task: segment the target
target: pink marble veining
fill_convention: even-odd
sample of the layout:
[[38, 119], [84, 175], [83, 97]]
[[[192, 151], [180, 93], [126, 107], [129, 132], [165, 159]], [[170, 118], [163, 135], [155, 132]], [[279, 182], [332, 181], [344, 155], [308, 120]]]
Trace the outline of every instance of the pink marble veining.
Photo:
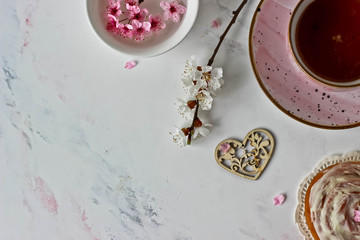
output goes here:
[[291, 15], [294, 8], [299, 0], [264, 0], [258, 9], [253, 30], [251, 34], [252, 55], [254, 68], [257, 72], [259, 81], [268, 97], [282, 110], [294, 118], [305, 123], [315, 126], [328, 128], [351, 127], [360, 125], [360, 87], [350, 89], [346, 90], [323, 85], [310, 78], [296, 63], [292, 54], [288, 39], [288, 26]]
[[37, 177], [34, 179], [35, 183], [35, 192], [38, 198], [40, 199], [41, 203], [45, 209], [51, 213], [57, 214], [58, 210], [58, 206], [57, 202], [53, 193], [49, 188], [41, 177]]
[[66, 99], [65, 95], [61, 94], [58, 94], [59, 99], [63, 102], [67, 101], [66, 100]]
[[84, 225], [85, 230], [88, 232], [90, 232], [91, 228], [87, 223], [86, 220], [88, 219], [86, 215], [86, 211], [84, 210], [83, 209], [81, 216], [81, 220]]
[[25, 19], [26, 25], [30, 27], [31, 25], [32, 27], [32, 24], [30, 18], [31, 17], [29, 17]]
[[[80, 223], [83, 227], [85, 231], [90, 237], [93, 240], [100, 240], [100, 238], [94, 236], [94, 234], [92, 232], [92, 228], [87, 221], [88, 221], [87, 213], [85, 209], [82, 209], [79, 205], [78, 208], [80, 215]], [[77, 202], [76, 205], [78, 204]]]
[[28, 212], [32, 212], [32, 207], [31, 209], [30, 205], [26, 199], [24, 197], [23, 202], [23, 206], [25, 206]]
[[23, 43], [20, 52], [23, 53], [25, 49], [26, 48], [30, 45], [31, 41], [31, 29], [33, 26], [33, 15], [36, 11], [38, 6], [38, 0], [32, 0], [26, 8], [24, 14], [26, 17], [24, 21], [23, 38]]

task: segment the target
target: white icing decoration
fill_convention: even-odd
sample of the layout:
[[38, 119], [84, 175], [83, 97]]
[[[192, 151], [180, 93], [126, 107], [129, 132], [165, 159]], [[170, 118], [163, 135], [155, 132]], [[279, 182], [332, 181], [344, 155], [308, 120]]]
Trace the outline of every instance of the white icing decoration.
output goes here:
[[311, 210], [311, 217], [313, 220], [313, 224], [320, 239], [335, 240], [347, 239], [360, 240], [360, 224], [359, 224], [353, 220], [353, 213], [355, 209], [357, 209], [360, 203], [360, 165], [353, 163], [341, 163], [334, 167], [324, 174], [313, 186], [311, 190], [309, 203]]
[[[315, 176], [327, 168], [333, 165], [344, 162], [360, 162], [360, 151], [355, 151], [342, 155], [333, 155], [324, 159], [325, 160], [321, 161], [311, 174], [307, 177], [304, 180], [301, 184], [298, 193], [298, 204], [295, 215], [295, 219], [302, 234], [305, 236], [306, 240], [314, 240], [314, 238], [309, 230], [305, 216], [305, 201], [307, 192], [310, 185]], [[349, 239], [353, 240], [358, 238], [352, 238], [352, 235], [348, 236], [344, 233], [340, 233], [345, 237], [343, 239], [349, 240]], [[337, 232], [342, 232], [345, 230], [339, 226], [335, 227]], [[328, 238], [321, 238], [321, 240], [328, 240]], [[337, 218], [334, 214], [331, 218]], [[341, 240], [343, 238], [332, 238]], [[354, 215], [349, 215], [352, 216]]]

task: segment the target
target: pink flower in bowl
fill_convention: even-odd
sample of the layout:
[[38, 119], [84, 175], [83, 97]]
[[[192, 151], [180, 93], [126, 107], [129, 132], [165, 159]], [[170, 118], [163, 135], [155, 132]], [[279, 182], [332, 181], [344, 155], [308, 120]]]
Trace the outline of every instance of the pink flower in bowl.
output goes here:
[[145, 19], [148, 14], [148, 10], [145, 8], [137, 8], [139, 9], [131, 10], [130, 9], [129, 16], [130, 20], [137, 20], [141, 22], [145, 21]]
[[109, 0], [107, 12], [109, 17], [109, 15], [111, 15], [115, 17], [119, 17], [122, 13], [121, 9], [120, 9], [121, 7], [120, 0], [115, 0], [117, 1], [111, 0]]
[[139, 41], [143, 40], [146, 36], [150, 34], [150, 30], [151, 24], [148, 22], [140, 22], [137, 20], [133, 20], [132, 23], [134, 40]]
[[[146, 0], [142, 1], [140, 5], [138, 0], [120, 0], [122, 13], [118, 18], [118, 22], [112, 21], [108, 27], [112, 29], [108, 30], [106, 25], [108, 21], [106, 17], [108, 9], [108, 0], [86, 0], [88, 18], [90, 25], [94, 30], [95, 36], [102, 40], [109, 46], [126, 55], [141, 57], [153, 57], [164, 53], [175, 47], [185, 38], [192, 27], [196, 19], [199, 7], [199, 0], [178, 0], [186, 9], [186, 14], [181, 15], [179, 23], [173, 24], [169, 18], [169, 23], [165, 22], [163, 15], [164, 10], [161, 8], [160, 3], [162, 0], [156, 1], [156, 6], [152, 5], [155, 1]], [[145, 8], [150, 11], [144, 22], [149, 22], [140, 27], [146, 29], [148, 24], [151, 27], [149, 32], [138, 29], [139, 33], [135, 33], [134, 29], [133, 20], [129, 21], [129, 11], [126, 6], [140, 6], [139, 8]], [[162, 34], [150, 34], [153, 33], [158, 33], [158, 30], [164, 27], [163, 23], [166, 24], [165, 28], [160, 30]], [[162, 23], [159, 22], [158, 15], [162, 18]], [[143, 41], [137, 41], [145, 35]], [[141, 20], [137, 22], [143, 24]], [[114, 29], [117, 33], [112, 32]]]
[[127, 38], [131, 39], [133, 36], [133, 26], [129, 24], [119, 24], [119, 27], [118, 27], [120, 35], [125, 38]]
[[106, 28], [107, 30], [116, 34], [117, 33], [119, 24], [116, 17], [112, 15], [109, 14], [108, 17], [108, 21], [106, 25]]
[[151, 25], [150, 30], [155, 33], [159, 32], [160, 31], [166, 27], [166, 25], [162, 20], [160, 15], [155, 15], [157, 16], [150, 15], [149, 17], [149, 21]]
[[169, 3], [165, 1], [162, 1], [160, 4], [161, 8], [165, 11], [164, 14], [164, 20], [166, 20], [170, 19], [174, 22], [179, 22], [180, 20], [180, 15], [184, 14], [186, 12], [186, 8], [178, 3], [176, 0], [173, 1]]

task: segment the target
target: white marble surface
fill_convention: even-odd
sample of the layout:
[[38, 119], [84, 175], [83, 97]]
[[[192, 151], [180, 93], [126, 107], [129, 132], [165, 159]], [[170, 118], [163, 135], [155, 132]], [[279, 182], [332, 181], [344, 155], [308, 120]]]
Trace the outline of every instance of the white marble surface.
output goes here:
[[[213, 65], [224, 68], [225, 86], [216, 96], [213, 108], [206, 117], [214, 126], [210, 135], [189, 147], [181, 148], [172, 143], [169, 132], [182, 121], [174, 104], [177, 98], [182, 96], [181, 75], [186, 60], [193, 54], [205, 64], [239, 1], [221, 0], [200, 0], [200, 10], [196, 23], [187, 38], [173, 50], [155, 58], [135, 59], [115, 51], [107, 46], [95, 35], [88, 22], [84, 0], [73, 1], [35, 0], [0, 0], [0, 9], [0, 239], [9, 240], [80, 240], [167, 239], [236, 239], [273, 240], [302, 239], [294, 220], [298, 185], [324, 156], [360, 149], [359, 140], [360, 128], [344, 130], [325, 130], [307, 126], [292, 119], [276, 108], [260, 89], [251, 68], [248, 50], [248, 35], [250, 23], [258, 1], [250, 0], [229, 34]], [[275, 135], [277, 145], [271, 162], [258, 181], [253, 182], [228, 173], [217, 165], [213, 157], [213, 152], [218, 142], [231, 137], [241, 139], [248, 131], [260, 127], [268, 129]], [[273, 206], [272, 197], [279, 193], [286, 193], [287, 199], [283, 206]], [[124, 67], [127, 60], [138, 60], [138, 66], [127, 71]], [[219, 29], [211, 29], [211, 20], [219, 17], [223, 23]]]

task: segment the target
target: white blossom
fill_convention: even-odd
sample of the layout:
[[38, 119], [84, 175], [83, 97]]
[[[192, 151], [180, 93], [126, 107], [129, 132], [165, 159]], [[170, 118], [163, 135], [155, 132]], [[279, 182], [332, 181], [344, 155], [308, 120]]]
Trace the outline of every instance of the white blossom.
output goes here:
[[213, 93], [223, 85], [224, 81], [222, 78], [223, 76], [223, 72], [222, 68], [214, 68], [213, 70], [212, 68], [211, 74], [212, 78], [210, 82], [208, 83], [210, 88], [210, 91], [214, 91], [211, 93]]
[[193, 139], [197, 139], [203, 137], [205, 137], [209, 134], [210, 130], [206, 127], [212, 127], [212, 124], [208, 123], [207, 123], [205, 124], [204, 124], [200, 127], [195, 128], [194, 130], [194, 134], [192, 136]]
[[183, 129], [180, 129], [176, 127], [175, 126], [175, 130], [172, 132], [170, 132], [171, 137], [172, 135], [173, 142], [177, 144], [178, 146], [182, 147], [186, 145], [187, 143], [187, 137], [182, 130]]
[[205, 137], [209, 134], [210, 130], [207, 128], [213, 126], [209, 123], [203, 124], [198, 115], [198, 110], [210, 110], [212, 106], [213, 98], [214, 93], [224, 84], [223, 76], [223, 72], [222, 68], [214, 68], [211, 66], [198, 66], [193, 55], [186, 63], [184, 72], [181, 77], [186, 95], [184, 99], [185, 100], [179, 99], [178, 111], [183, 118], [188, 121], [183, 128], [175, 128], [174, 132], [170, 133], [174, 142], [180, 146], [184, 146], [188, 144], [188, 138], [191, 133], [191, 140], [194, 140], [198, 138]]
[[191, 120], [193, 118], [195, 110], [194, 108], [192, 109], [188, 106], [188, 102], [192, 100], [196, 101], [194, 100], [196, 99], [190, 99], [186, 100], [178, 99], [179, 105], [178, 107], [179, 113], [185, 120]]
[[214, 94], [216, 90], [220, 88], [224, 81], [222, 78], [223, 71], [222, 68], [214, 68], [214, 69], [210, 66], [199, 66], [196, 71], [194, 81], [196, 82], [195, 87], [195, 89], [206, 89], [212, 93], [213, 94]]
[[195, 75], [197, 66], [196, 63], [195, 56], [191, 56], [189, 60], [186, 61], [184, 73], [183, 72], [182, 77], [181, 79], [186, 87], [190, 87], [194, 85], [193, 82]]
[[210, 92], [204, 89], [198, 91], [196, 95], [195, 96], [198, 101], [199, 101], [199, 104], [202, 110], [210, 110], [212, 106], [213, 98], [211, 96]]

